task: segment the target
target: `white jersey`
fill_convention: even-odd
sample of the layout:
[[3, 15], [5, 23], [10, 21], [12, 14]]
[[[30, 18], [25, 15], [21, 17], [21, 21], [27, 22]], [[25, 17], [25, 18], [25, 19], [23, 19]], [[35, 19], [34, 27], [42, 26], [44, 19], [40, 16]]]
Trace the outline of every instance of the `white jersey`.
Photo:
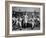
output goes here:
[[16, 18], [14, 17], [11, 19], [14, 21], [13, 25], [15, 22]]
[[20, 16], [19, 22], [20, 26], [22, 26], [21, 23], [22, 22], [22, 18]]
[[22, 18], [20, 18], [20, 21], [22, 21]]
[[16, 18], [16, 22], [17, 26], [19, 22], [18, 19], [19, 18]]
[[24, 18], [25, 23], [27, 23], [28, 19], [28, 16], [26, 14]]
[[35, 18], [33, 18], [32, 21], [32, 27], [34, 27], [35, 21], [34, 22]]
[[14, 17], [11, 19], [14, 21], [17, 19]]

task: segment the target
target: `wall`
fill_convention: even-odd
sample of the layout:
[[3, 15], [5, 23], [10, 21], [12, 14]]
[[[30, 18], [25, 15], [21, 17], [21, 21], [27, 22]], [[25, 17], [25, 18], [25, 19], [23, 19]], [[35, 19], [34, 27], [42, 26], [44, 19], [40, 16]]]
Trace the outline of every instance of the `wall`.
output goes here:
[[[0, 0], [0, 38], [5, 38], [4, 36], [5, 36], [5, 0]], [[26, 36], [26, 37], [16, 37], [16, 38], [46, 38], [46, 20], [45, 20], [45, 35], [40, 35], [40, 36]], [[46, 3], [46, 0], [16, 0], [16, 1], [26, 1], [26, 2], [42, 2], [42, 3]], [[46, 4], [45, 4], [45, 10], [46, 10]], [[45, 19], [46, 19], [46, 13], [45, 13]], [[13, 0], [14, 2], [15, 0]], [[11, 1], [12, 1], [12, 0]], [[46, 12], [46, 11], [45, 12]], [[15, 38], [15, 37], [14, 38]]]

